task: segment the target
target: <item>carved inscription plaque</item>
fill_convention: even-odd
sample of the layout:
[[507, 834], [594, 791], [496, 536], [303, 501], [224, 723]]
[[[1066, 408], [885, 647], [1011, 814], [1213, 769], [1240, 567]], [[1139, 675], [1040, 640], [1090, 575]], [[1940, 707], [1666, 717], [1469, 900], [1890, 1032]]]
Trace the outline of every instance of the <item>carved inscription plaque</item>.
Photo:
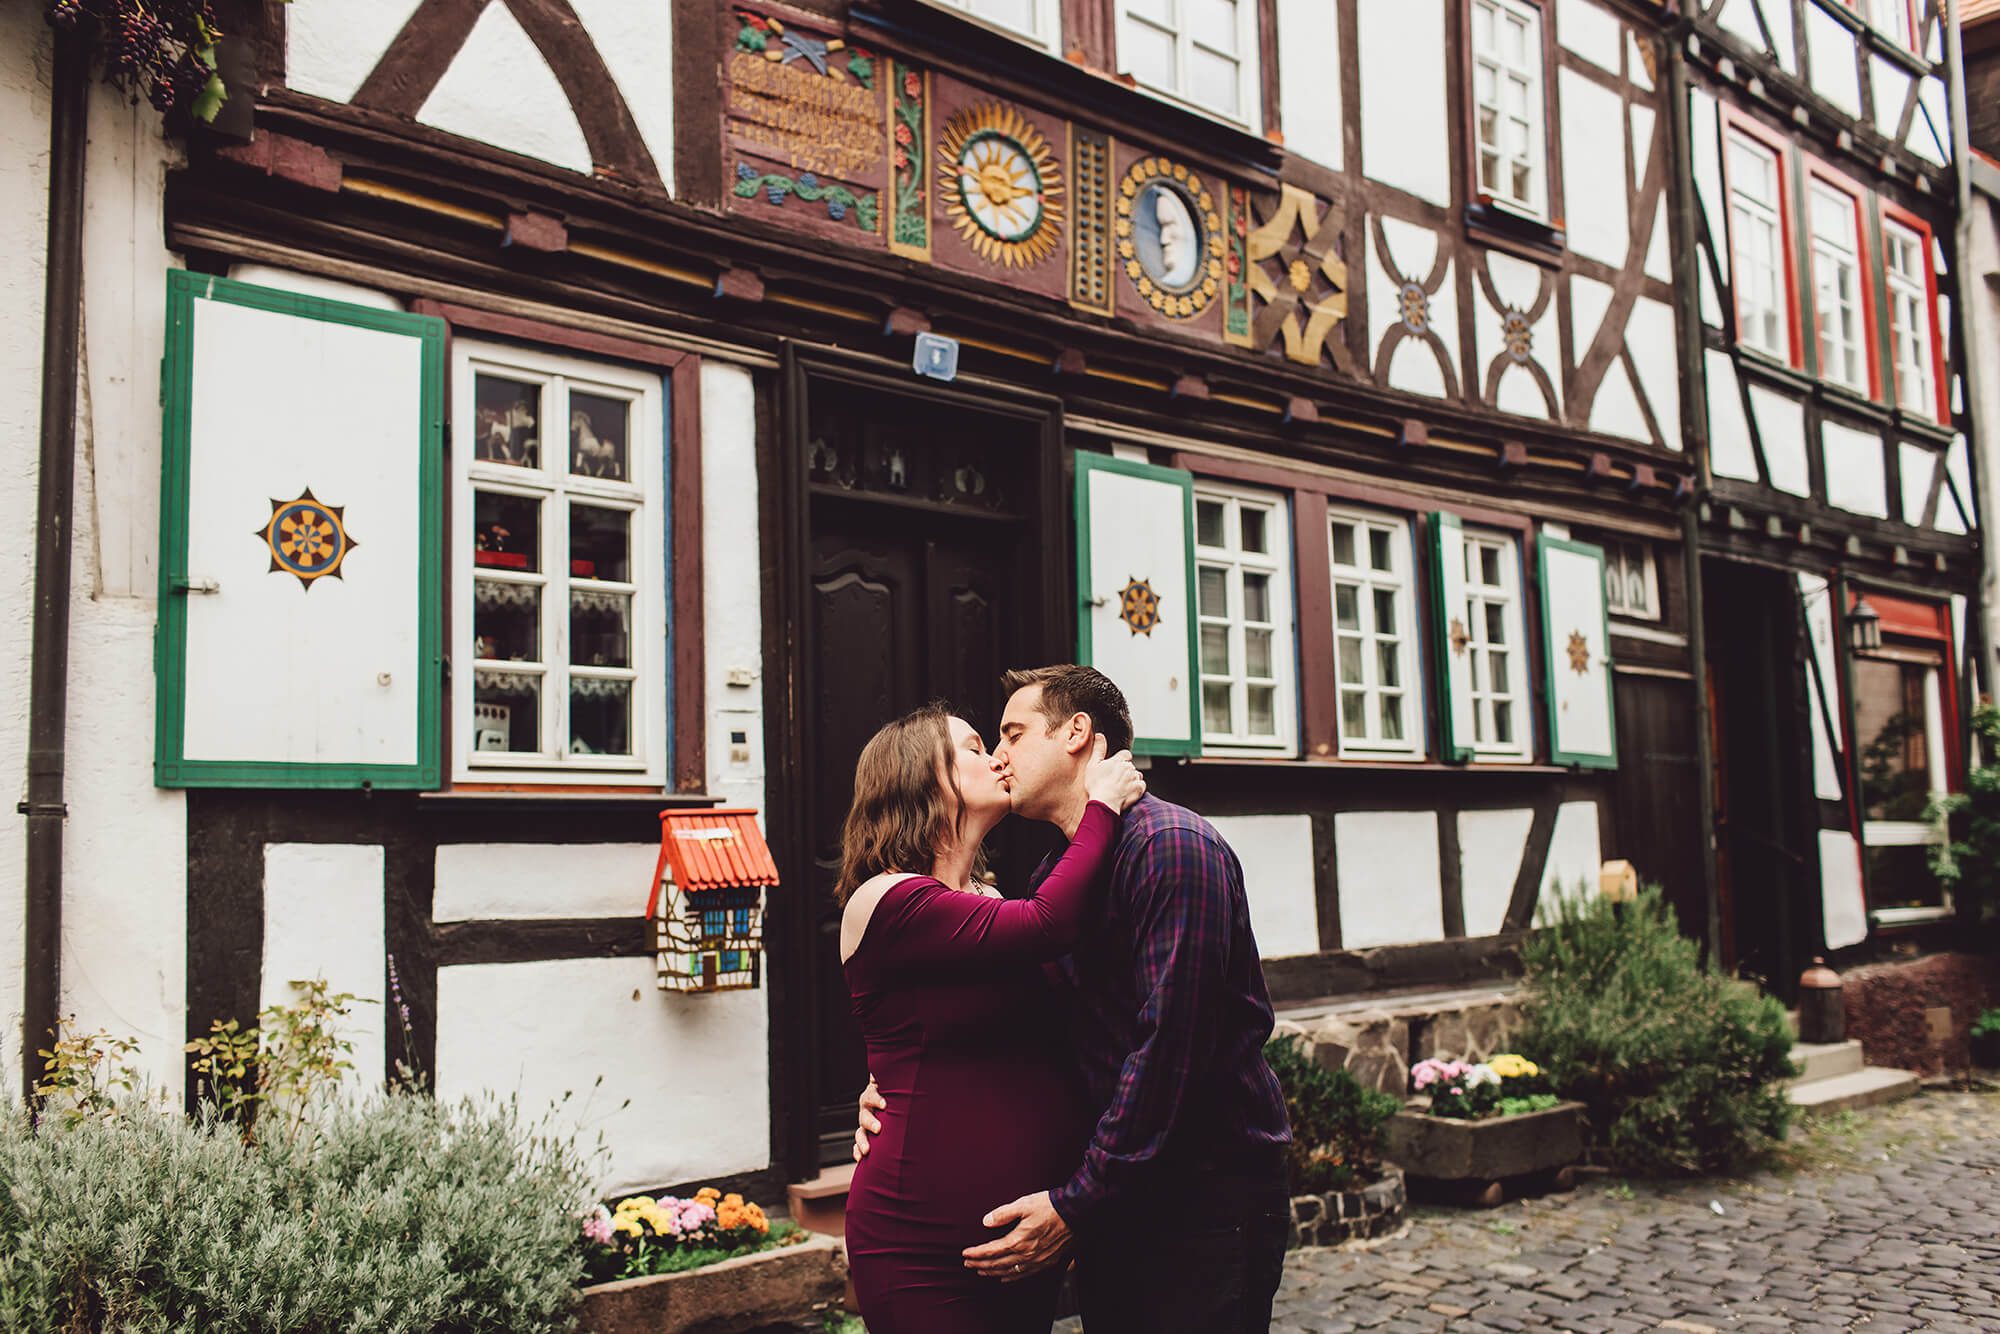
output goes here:
[[841, 180], [859, 180], [879, 170], [884, 157], [883, 115], [877, 93], [848, 79], [819, 74], [807, 63], [783, 64], [739, 51], [730, 58], [731, 94], [727, 107], [730, 134], [743, 147], [793, 169]]

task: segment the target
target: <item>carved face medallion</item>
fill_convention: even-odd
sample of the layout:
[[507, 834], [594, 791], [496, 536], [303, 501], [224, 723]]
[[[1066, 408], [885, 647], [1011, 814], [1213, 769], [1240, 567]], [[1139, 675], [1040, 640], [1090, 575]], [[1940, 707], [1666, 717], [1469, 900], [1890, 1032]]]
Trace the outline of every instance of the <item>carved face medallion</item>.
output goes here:
[[1152, 308], [1172, 318], [1187, 318], [1205, 309], [1221, 290], [1224, 273], [1223, 225], [1217, 202], [1198, 175], [1184, 165], [1158, 158], [1144, 158], [1133, 166], [1121, 183], [1115, 224], [1119, 257], [1129, 281]]

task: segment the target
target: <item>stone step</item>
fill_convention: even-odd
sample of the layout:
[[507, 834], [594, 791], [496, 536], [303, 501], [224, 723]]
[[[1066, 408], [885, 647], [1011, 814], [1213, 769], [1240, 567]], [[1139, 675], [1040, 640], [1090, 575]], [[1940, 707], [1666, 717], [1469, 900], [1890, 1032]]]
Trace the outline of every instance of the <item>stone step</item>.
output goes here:
[[854, 1170], [852, 1163], [826, 1168], [814, 1178], [788, 1185], [788, 1204], [792, 1219], [807, 1230], [834, 1236], [844, 1235], [845, 1208]]
[[1861, 1070], [1793, 1085], [1788, 1090], [1789, 1101], [1799, 1110], [1817, 1114], [1874, 1107], [1912, 1096], [1920, 1090], [1919, 1076], [1906, 1071], [1876, 1067], [1866, 1067]]
[[1851, 1040], [1842, 1043], [1824, 1044], [1795, 1043], [1790, 1054], [1793, 1062], [1802, 1067], [1801, 1074], [1790, 1081], [1793, 1086], [1863, 1070], [1866, 1065], [1860, 1042]]

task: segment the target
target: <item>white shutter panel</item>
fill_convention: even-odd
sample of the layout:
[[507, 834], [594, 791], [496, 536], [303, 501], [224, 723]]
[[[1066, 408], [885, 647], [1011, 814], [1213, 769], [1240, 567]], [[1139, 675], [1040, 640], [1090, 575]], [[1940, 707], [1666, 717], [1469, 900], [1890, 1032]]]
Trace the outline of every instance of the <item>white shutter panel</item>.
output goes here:
[[1545, 535], [1538, 537], [1546, 649], [1547, 693], [1553, 763], [1602, 768], [1616, 767], [1615, 717], [1604, 586], [1604, 553], [1600, 547]]
[[1819, 800], [1840, 801], [1844, 795], [1841, 775], [1845, 763], [1838, 729], [1830, 726], [1839, 697], [1836, 681], [1832, 602], [1827, 579], [1801, 572], [1795, 575], [1808, 635], [1810, 656], [1806, 672], [1807, 699], [1815, 794]]
[[430, 787], [439, 781], [443, 367], [443, 322], [176, 271], [168, 282], [156, 781], [163, 786], [320, 787]]
[[1439, 674], [1441, 691], [1442, 751], [1447, 759], [1458, 763], [1473, 758], [1474, 706], [1471, 691], [1471, 662], [1467, 646], [1464, 536], [1459, 516], [1437, 511], [1429, 516], [1434, 568], [1436, 642], [1443, 669]]
[[1079, 594], [1078, 659], [1103, 671], [1122, 689], [1132, 710], [1136, 753], [1187, 755], [1200, 754], [1199, 682], [1197, 673], [1192, 474], [1081, 451], [1075, 456]]

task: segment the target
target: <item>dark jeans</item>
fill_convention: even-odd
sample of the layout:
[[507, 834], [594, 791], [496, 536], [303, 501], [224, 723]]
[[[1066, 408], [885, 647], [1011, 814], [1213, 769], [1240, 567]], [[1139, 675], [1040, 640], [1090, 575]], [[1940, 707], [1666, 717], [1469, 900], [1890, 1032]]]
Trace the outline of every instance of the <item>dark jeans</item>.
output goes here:
[[1267, 1334], [1290, 1232], [1290, 1210], [1282, 1164], [1275, 1162], [1250, 1168], [1195, 1167], [1161, 1170], [1162, 1183], [1120, 1202], [1078, 1247], [1077, 1293], [1086, 1334]]

